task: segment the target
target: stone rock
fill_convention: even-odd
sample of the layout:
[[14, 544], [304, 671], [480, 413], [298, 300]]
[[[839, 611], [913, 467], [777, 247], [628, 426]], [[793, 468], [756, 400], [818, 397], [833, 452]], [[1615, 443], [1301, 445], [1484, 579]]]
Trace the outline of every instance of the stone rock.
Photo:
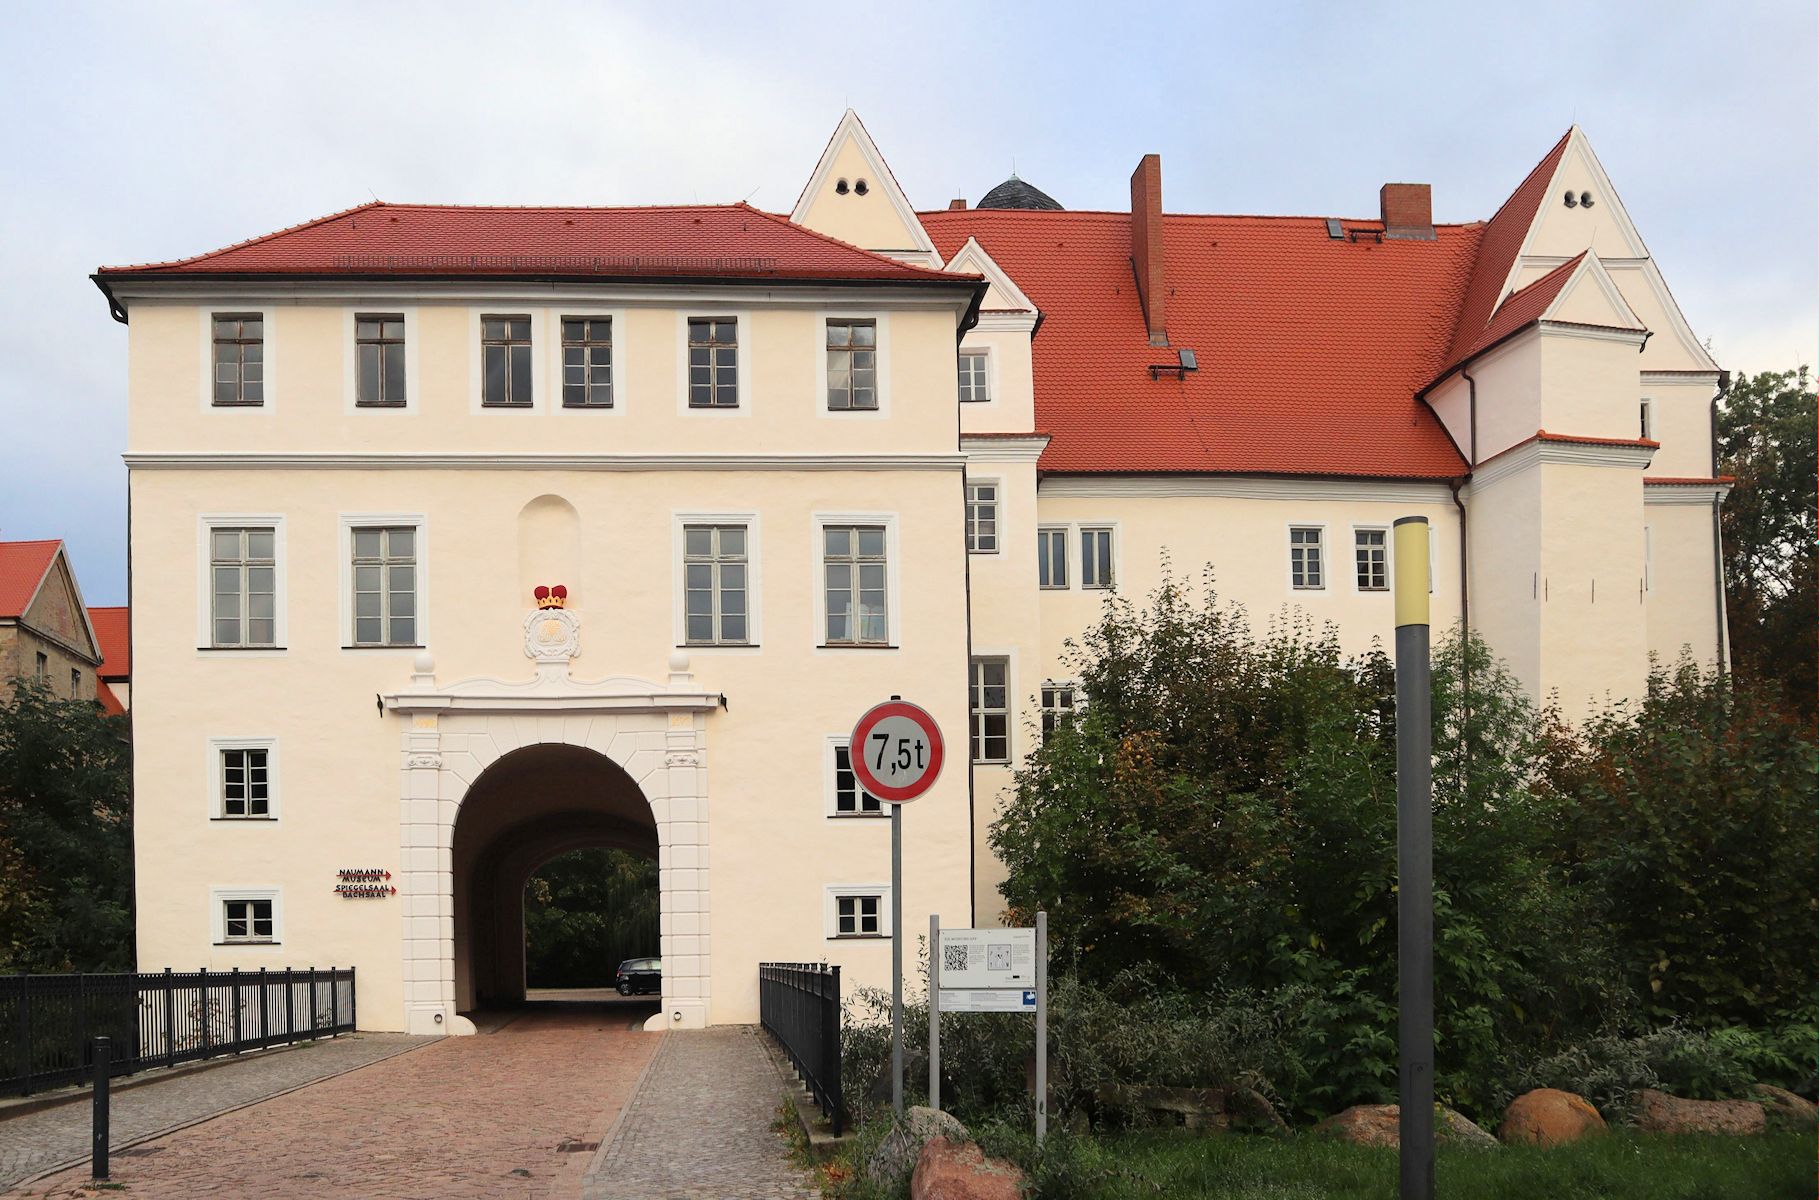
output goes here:
[[911, 1200], [1023, 1200], [1023, 1175], [1014, 1165], [986, 1157], [977, 1144], [956, 1142], [937, 1136], [924, 1146], [915, 1166], [910, 1189]]
[[867, 1165], [867, 1177], [874, 1185], [887, 1192], [897, 1190], [903, 1180], [915, 1170], [924, 1147], [935, 1138], [942, 1138], [958, 1143], [970, 1141], [970, 1137], [964, 1125], [949, 1114], [923, 1106], [911, 1106], [878, 1145]]
[[1235, 1126], [1281, 1133], [1287, 1133], [1289, 1127], [1267, 1098], [1249, 1088], [1181, 1088], [1140, 1085], [1106, 1084], [1097, 1089], [1096, 1097], [1101, 1104], [1109, 1107], [1138, 1110], [1170, 1120], [1190, 1130], [1206, 1133], [1223, 1133]]
[[1497, 1131], [1497, 1138], [1502, 1142], [1548, 1146], [1569, 1143], [1588, 1137], [1609, 1134], [1608, 1126], [1595, 1107], [1579, 1095], [1558, 1089], [1544, 1088], [1533, 1090], [1516, 1097], [1508, 1107]]
[[[1399, 1148], [1399, 1105], [1355, 1105], [1321, 1122], [1315, 1131], [1358, 1145]], [[1491, 1149], [1499, 1146], [1497, 1139], [1455, 1110], [1443, 1107], [1437, 1111], [1435, 1127], [1437, 1141], [1462, 1148]]]
[[1819, 1125], [1819, 1106], [1795, 1093], [1772, 1085], [1757, 1084], [1751, 1090], [1751, 1094], [1763, 1105], [1766, 1115], [1771, 1123], [1799, 1129], [1812, 1129]]
[[1690, 1133], [1710, 1133], [1746, 1136], [1764, 1133], [1768, 1124], [1763, 1104], [1745, 1100], [1706, 1101], [1682, 1099], [1651, 1089], [1644, 1089], [1637, 1093], [1636, 1127], [1645, 1132], [1669, 1134]]

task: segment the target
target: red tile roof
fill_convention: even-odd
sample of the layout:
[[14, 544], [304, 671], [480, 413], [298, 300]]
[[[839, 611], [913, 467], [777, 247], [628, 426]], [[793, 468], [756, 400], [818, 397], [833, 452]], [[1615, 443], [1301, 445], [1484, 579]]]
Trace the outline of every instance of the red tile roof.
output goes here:
[[[919, 214], [945, 259], [973, 236], [1043, 312], [1043, 324], [1034, 342], [1036, 427], [1054, 436], [1039, 465], [1055, 472], [1211, 472], [1421, 478], [1460, 477], [1467, 469], [1433, 413], [1414, 394], [1443, 364], [1479, 241], [1481, 226], [1439, 226], [1434, 240], [1332, 239], [1319, 217], [1164, 216], [1169, 340], [1196, 352], [1200, 368], [1183, 379], [1149, 377], [1150, 364], [1173, 364], [1176, 350], [1151, 347], [1132, 275], [1128, 213], [971, 209]], [[1380, 231], [1378, 222], [1345, 222], [1348, 228]]]
[[126, 709], [104, 679], [97, 682], [96, 697], [97, 701], [108, 715], [120, 716], [125, 714]]
[[62, 545], [61, 540], [0, 542], [0, 618], [18, 618], [24, 616]]
[[1507, 280], [1573, 132], [1570, 128], [1525, 178], [1484, 227], [1476, 261], [1460, 307], [1449, 359], [1463, 358], [1465, 348], [1477, 341], [1499, 306]]
[[104, 606], [88, 608], [89, 618], [95, 632], [99, 651], [103, 660], [97, 672], [102, 679], [130, 679], [129, 609], [124, 606]]
[[1557, 298], [1570, 277], [1586, 256], [1582, 253], [1514, 293], [1498, 307], [1493, 317], [1474, 340], [1454, 354], [1449, 366], [1461, 363], [1540, 319]]
[[170, 262], [100, 268], [100, 280], [147, 275], [394, 275], [412, 277], [534, 276], [638, 278], [710, 278], [895, 281], [955, 283], [974, 279], [901, 263], [801, 227], [745, 204], [633, 208], [526, 208], [419, 205], [373, 202], [204, 254]]

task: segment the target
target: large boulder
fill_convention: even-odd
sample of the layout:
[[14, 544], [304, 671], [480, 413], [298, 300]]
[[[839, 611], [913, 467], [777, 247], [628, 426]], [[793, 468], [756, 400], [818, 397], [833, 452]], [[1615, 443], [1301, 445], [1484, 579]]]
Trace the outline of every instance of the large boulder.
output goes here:
[[915, 1166], [910, 1189], [911, 1200], [1023, 1200], [1023, 1175], [1014, 1165], [987, 1157], [976, 1144], [936, 1137], [924, 1146]]
[[1751, 1095], [1763, 1105], [1769, 1123], [1791, 1128], [1811, 1130], [1819, 1125], [1819, 1106], [1795, 1093], [1772, 1085], [1758, 1084], [1751, 1089]]
[[1646, 1132], [1667, 1134], [1700, 1133], [1754, 1135], [1766, 1132], [1767, 1120], [1763, 1105], [1754, 1101], [1738, 1100], [1706, 1101], [1682, 1099], [1651, 1089], [1644, 1089], [1637, 1094], [1638, 1103], [1636, 1121], [1637, 1128]]
[[[1400, 1105], [1355, 1105], [1321, 1122], [1315, 1131], [1358, 1145], [1399, 1148]], [[1437, 1141], [1462, 1148], [1492, 1149], [1499, 1145], [1497, 1140], [1463, 1115], [1449, 1108], [1440, 1107], [1436, 1115], [1435, 1129]]]
[[1579, 1095], [1558, 1089], [1544, 1088], [1532, 1090], [1517, 1097], [1509, 1105], [1497, 1131], [1497, 1138], [1503, 1142], [1548, 1146], [1569, 1143], [1588, 1137], [1609, 1134], [1608, 1126], [1595, 1107]]
[[877, 1147], [867, 1165], [867, 1177], [874, 1185], [887, 1192], [896, 1190], [904, 1179], [915, 1170], [924, 1147], [934, 1139], [943, 1138], [955, 1142], [968, 1142], [970, 1138], [965, 1126], [951, 1115], [925, 1106], [911, 1106]]

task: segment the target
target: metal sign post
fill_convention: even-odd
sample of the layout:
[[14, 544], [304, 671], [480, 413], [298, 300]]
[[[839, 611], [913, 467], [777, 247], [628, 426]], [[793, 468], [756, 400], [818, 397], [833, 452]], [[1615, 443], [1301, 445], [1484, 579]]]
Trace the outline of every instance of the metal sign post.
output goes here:
[[936, 722], [927, 711], [894, 695], [889, 702], [872, 707], [858, 720], [849, 739], [848, 758], [858, 783], [867, 792], [891, 804], [892, 1084], [893, 1110], [900, 1117], [903, 1112], [903, 1047], [902, 805], [924, 794], [937, 779], [944, 759], [944, 743]]
[[93, 1039], [92, 1049], [93, 1063], [91, 1141], [91, 1179], [106, 1181], [109, 1177], [110, 1124], [109, 1097], [111, 1077], [111, 1042], [108, 1036], [100, 1036]]
[[1035, 1016], [1036, 1050], [1036, 1135], [1039, 1145], [1047, 1133], [1047, 913], [1037, 912], [1035, 928], [940, 929], [938, 914], [930, 915], [929, 1008], [930, 1107], [940, 1109], [940, 1019], [943, 1012], [1028, 1012]]
[[1429, 586], [1429, 526], [1426, 517], [1404, 517], [1394, 522], [1394, 572], [1397, 762], [1399, 959], [1399, 1180], [1401, 1200], [1433, 1200], [1435, 1192], [1432, 815], [1431, 794], [1431, 688]]
[[929, 1069], [928, 1104], [930, 1108], [940, 1111], [940, 990], [938, 981], [941, 950], [941, 932], [938, 913], [929, 916], [929, 962], [927, 974], [929, 1021]]

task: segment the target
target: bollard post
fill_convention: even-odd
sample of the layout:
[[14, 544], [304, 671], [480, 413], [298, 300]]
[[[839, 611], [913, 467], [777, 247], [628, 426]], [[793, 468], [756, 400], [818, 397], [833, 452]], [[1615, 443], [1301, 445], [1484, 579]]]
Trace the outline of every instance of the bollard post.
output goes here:
[[91, 1175], [95, 1180], [106, 1180], [109, 1176], [109, 1088], [111, 1076], [111, 1046], [109, 1037], [101, 1036], [94, 1039], [93, 1056]]

